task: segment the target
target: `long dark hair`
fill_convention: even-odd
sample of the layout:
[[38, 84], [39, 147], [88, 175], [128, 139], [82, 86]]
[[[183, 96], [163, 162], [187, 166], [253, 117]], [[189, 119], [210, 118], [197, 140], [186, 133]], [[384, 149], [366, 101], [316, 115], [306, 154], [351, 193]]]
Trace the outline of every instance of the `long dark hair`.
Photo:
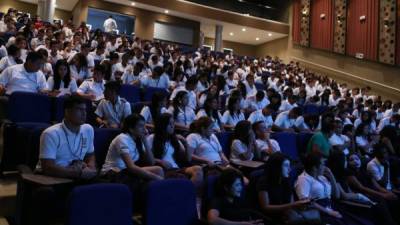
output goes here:
[[249, 132], [251, 131], [252, 127], [250, 122], [246, 120], [242, 120], [236, 124], [234, 132], [234, 139], [237, 139], [244, 143], [248, 146], [250, 142], [249, 137], [250, 137]]
[[235, 113], [239, 113], [240, 111], [240, 109], [239, 109], [235, 111], [234, 107], [237, 101], [240, 101], [240, 98], [235, 96], [231, 96], [228, 101], [228, 105], [227, 107], [230, 114], [232, 117]]
[[175, 151], [174, 152], [174, 156], [175, 160], [178, 153], [180, 149], [180, 145], [175, 133], [169, 135], [166, 131], [168, 125], [172, 116], [171, 114], [167, 113], [162, 113], [158, 118], [155, 123], [154, 131], [153, 148], [154, 157], [160, 159], [165, 155], [166, 151], [165, 146], [166, 141], [170, 141]]
[[217, 98], [214, 96], [207, 96], [207, 97], [204, 103], [204, 110], [208, 117], [216, 119], [218, 122], [219, 123], [220, 123], [220, 119], [218, 115], [218, 110], [212, 109], [211, 106], [213, 100], [216, 100], [218, 103], [218, 98]]
[[280, 152], [274, 152], [269, 158], [265, 168], [265, 173], [267, 177], [268, 184], [273, 185], [279, 185], [281, 182], [283, 177], [282, 176], [282, 165], [285, 160], [289, 160], [290, 161], [289, 157], [284, 154]]
[[216, 189], [216, 195], [223, 198], [226, 197], [228, 197], [228, 193], [229, 194], [227, 190], [230, 190], [235, 180], [239, 178], [242, 182], [243, 184], [243, 176], [241, 172], [237, 170], [232, 168], [229, 168], [222, 171], [216, 182], [215, 191]]
[[327, 161], [327, 165], [330, 169], [335, 177], [340, 183], [344, 182], [345, 170], [345, 165], [346, 157], [342, 150], [335, 150], [330, 153], [330, 154]]
[[181, 105], [181, 101], [186, 94], [187, 96], [187, 92], [185, 91], [179, 91], [176, 95], [174, 99], [173, 100], [173, 110], [174, 108], [173, 118], [176, 119], [179, 113], [179, 106]]
[[61, 81], [61, 77], [58, 71], [60, 67], [65, 66], [67, 69], [67, 73], [63, 78], [64, 88], [68, 88], [69, 85], [71, 80], [70, 71], [69, 65], [68, 64], [66, 60], [58, 60], [55, 65], [53, 79], [54, 77], [54, 83], [53, 90], [58, 90], [60, 89]]
[[136, 62], [136, 64], [134, 66], [133, 70], [133, 74], [134, 76], [138, 76], [142, 71], [144, 67], [144, 64], [141, 62]]
[[164, 93], [160, 92], [155, 92], [152, 97], [151, 104], [149, 108], [150, 110], [151, 115], [153, 119], [153, 121], [156, 121], [160, 113], [161, 107], [160, 105], [162, 101], [166, 98], [166, 95]]

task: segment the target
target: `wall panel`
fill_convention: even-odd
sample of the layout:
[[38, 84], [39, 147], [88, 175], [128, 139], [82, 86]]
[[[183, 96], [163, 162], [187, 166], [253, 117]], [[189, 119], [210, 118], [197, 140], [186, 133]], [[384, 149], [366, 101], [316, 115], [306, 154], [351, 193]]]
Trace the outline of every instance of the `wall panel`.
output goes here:
[[311, 15], [310, 38], [310, 42], [311, 47], [316, 48], [328, 50], [332, 50], [333, 48], [333, 0], [313, 0], [311, 6]]
[[300, 0], [293, 0], [293, 4], [292, 29], [292, 38], [294, 43], [299, 44], [300, 44], [300, 39], [301, 41], [300, 34], [301, 15], [301, 4]]
[[333, 20], [334, 24], [334, 42], [333, 51], [340, 54], [345, 54], [346, 48], [346, 37], [347, 11], [347, 0], [334, 0], [334, 16]]
[[396, 46], [396, 0], [384, 0], [386, 1], [381, 1], [380, 5], [379, 26], [380, 30], [379, 31], [379, 62], [393, 65], [395, 64]]
[[310, 43], [310, 16], [311, 4], [311, 0], [301, 0], [301, 14], [300, 33], [300, 45], [304, 46], [309, 47]]
[[396, 62], [397, 60], [397, 65], [399, 65], [400, 67], [400, 0], [397, 0], [397, 43], [396, 47], [397, 53]]

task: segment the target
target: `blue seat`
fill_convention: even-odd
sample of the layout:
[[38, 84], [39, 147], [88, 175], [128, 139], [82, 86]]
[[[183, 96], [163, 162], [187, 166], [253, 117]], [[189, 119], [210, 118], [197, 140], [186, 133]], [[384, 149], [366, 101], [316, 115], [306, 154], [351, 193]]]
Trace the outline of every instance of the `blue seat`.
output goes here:
[[[66, 96], [64, 96], [60, 97], [54, 98], [54, 102], [52, 107], [53, 109], [52, 111], [54, 112], [52, 116], [52, 120], [57, 122], [61, 122], [63, 120], [64, 116], [64, 103]], [[87, 117], [86, 121], [89, 123], [90, 123], [95, 120], [94, 109], [95, 111], [95, 109], [91, 101], [90, 100], [86, 100], [86, 109]]]
[[169, 180], [156, 181], [149, 183], [146, 194], [144, 217], [144, 224], [149, 225], [163, 225], [167, 224], [180, 225], [192, 225], [197, 223], [198, 219], [196, 205], [196, 198], [195, 189], [193, 183], [186, 179], [167, 179]]
[[219, 176], [217, 175], [212, 175], [208, 176], [204, 183], [203, 194], [202, 201], [201, 214], [201, 218], [206, 218], [207, 216], [207, 210], [210, 203], [213, 198], [214, 198], [215, 194], [215, 190], [216, 182]]
[[72, 191], [68, 208], [68, 225], [133, 225], [132, 214], [132, 195], [127, 186], [120, 184], [96, 184], [94, 185], [90, 185], [77, 187]]
[[9, 98], [8, 109], [8, 119], [15, 123], [20, 122], [28, 122], [47, 123], [51, 123], [51, 98], [47, 96], [42, 94], [23, 92], [13, 92]]
[[128, 102], [133, 103], [139, 102], [141, 98], [141, 95], [140, 88], [132, 85], [123, 84], [125, 85], [122, 85], [120, 91], [120, 95], [121, 97], [126, 99]]
[[260, 83], [255, 83], [256, 89], [259, 90], [266, 90], [266, 86], [264, 84]]
[[137, 102], [133, 104], [132, 107], [132, 113], [136, 113], [140, 114], [140, 113], [144, 106], [151, 104], [148, 102]]
[[146, 87], [143, 91], [143, 98], [142, 100], [146, 102], [150, 102], [152, 99], [153, 94], [157, 92], [161, 92], [162, 93], [166, 96], [170, 95], [169, 94], [169, 93], [166, 89], [160, 88], [150, 87]]
[[276, 140], [279, 143], [281, 151], [286, 154], [293, 159], [298, 159], [297, 137], [296, 134], [297, 133], [285, 132], [275, 132], [277, 133], [272, 133], [272, 138]]
[[315, 115], [319, 115], [319, 107], [317, 105], [311, 104], [306, 104], [308, 105], [304, 105], [303, 110], [304, 114]]
[[225, 155], [225, 156], [229, 157], [230, 155], [230, 145], [232, 140], [233, 132], [220, 132], [215, 134], [217, 137], [219, 141], [223, 151]]
[[3, 136], [4, 140], [3, 153], [2, 159], [0, 163], [0, 171], [9, 171], [16, 170], [16, 168], [19, 164], [23, 164], [27, 165], [32, 169], [35, 167], [38, 160], [40, 140], [40, 136], [43, 131], [50, 126], [50, 124], [44, 123], [9, 123], [4, 125], [4, 131]]
[[300, 155], [305, 154], [306, 152], [307, 147], [308, 143], [311, 138], [313, 134], [314, 133], [298, 133], [297, 136], [297, 141], [298, 151]]
[[121, 130], [117, 129], [107, 128], [98, 128], [94, 130], [94, 144], [95, 152], [96, 164], [98, 168], [101, 168], [104, 163], [109, 147], [112, 141], [117, 135], [121, 133]]

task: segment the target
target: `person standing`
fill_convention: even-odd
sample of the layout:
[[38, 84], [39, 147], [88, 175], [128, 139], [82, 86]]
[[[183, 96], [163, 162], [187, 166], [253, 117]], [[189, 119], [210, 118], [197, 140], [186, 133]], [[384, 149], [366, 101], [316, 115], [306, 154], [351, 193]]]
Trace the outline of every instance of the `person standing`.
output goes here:
[[108, 19], [105, 20], [103, 25], [104, 29], [104, 31], [108, 33], [112, 33], [116, 31], [117, 29], [117, 24], [115, 20], [112, 16], [111, 14]]

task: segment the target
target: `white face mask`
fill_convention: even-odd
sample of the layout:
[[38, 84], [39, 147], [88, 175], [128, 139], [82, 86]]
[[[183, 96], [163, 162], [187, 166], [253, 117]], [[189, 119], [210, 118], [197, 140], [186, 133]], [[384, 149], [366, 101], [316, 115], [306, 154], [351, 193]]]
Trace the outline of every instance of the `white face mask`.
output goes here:
[[282, 167], [282, 177], [287, 178], [289, 177], [290, 171], [290, 162], [289, 160], [285, 160], [284, 162], [283, 160]]

